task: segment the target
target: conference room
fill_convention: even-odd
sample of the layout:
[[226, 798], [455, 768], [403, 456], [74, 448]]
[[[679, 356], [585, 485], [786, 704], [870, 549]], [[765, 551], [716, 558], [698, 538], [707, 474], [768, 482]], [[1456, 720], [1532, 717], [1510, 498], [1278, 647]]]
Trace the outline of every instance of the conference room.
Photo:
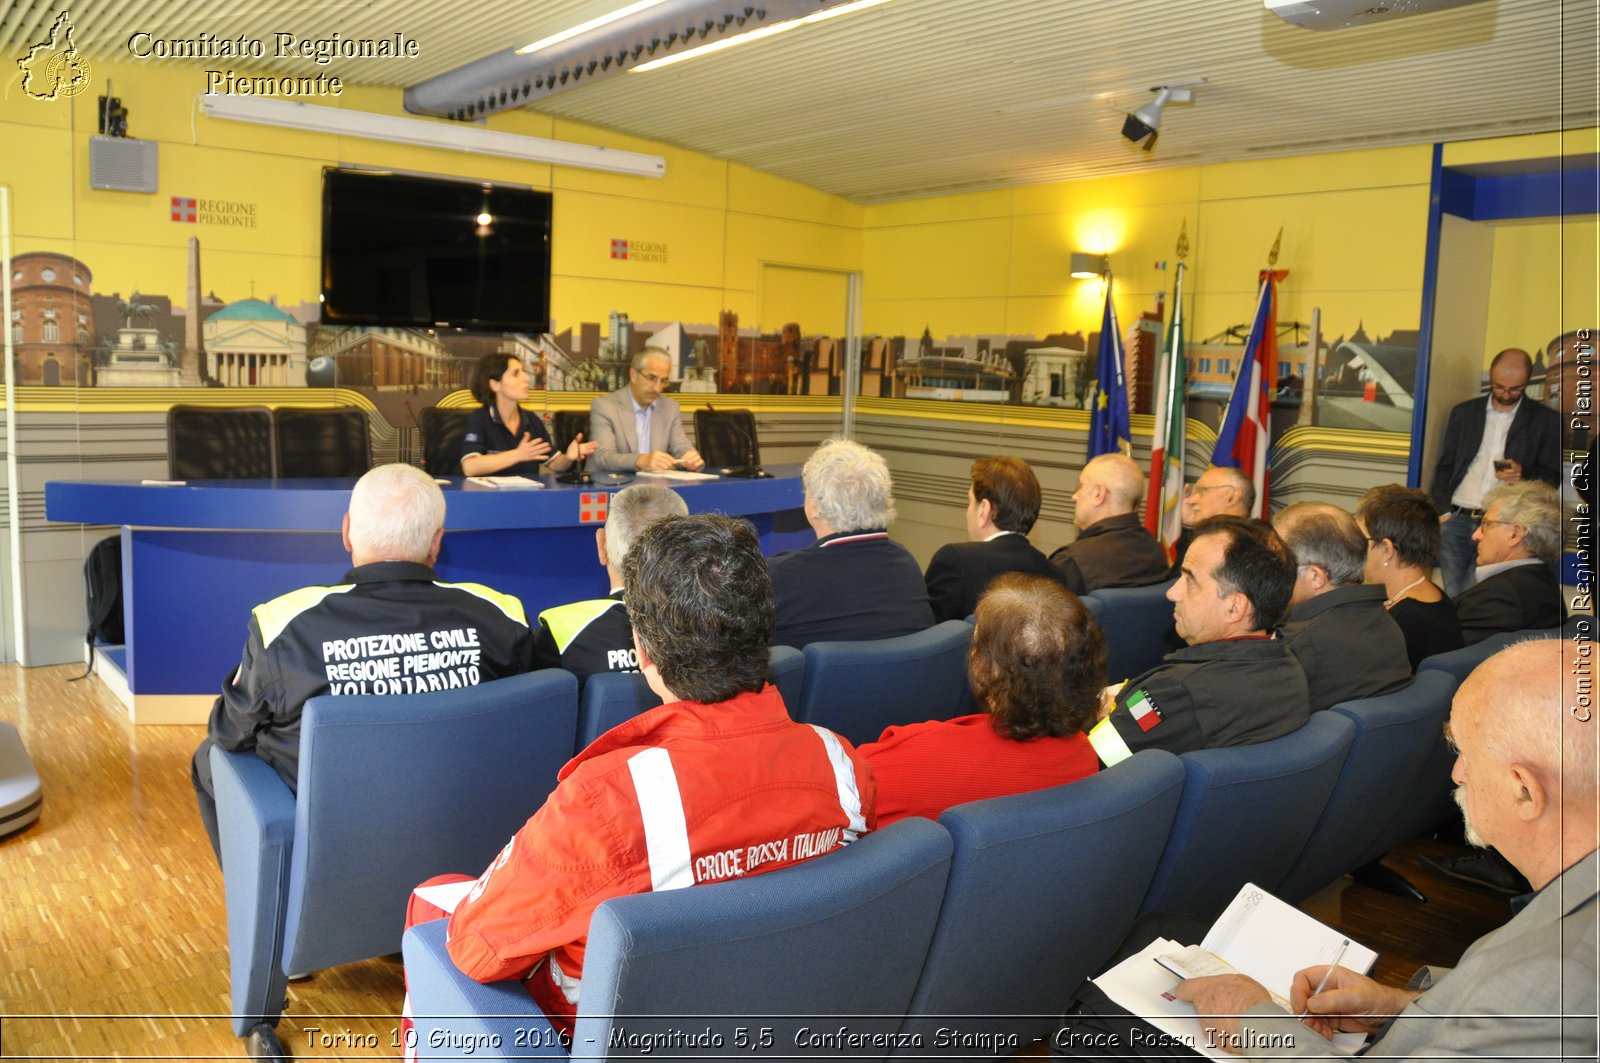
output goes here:
[[[1029, 539], [1046, 554], [1076, 538], [1073, 499], [1105, 399], [1125, 403], [1127, 452], [1161, 488], [1166, 468], [1191, 485], [1228, 447], [1228, 412], [1253, 366], [1263, 406], [1265, 515], [1299, 501], [1355, 503], [1383, 483], [1430, 488], [1453, 405], [1489, 394], [1489, 361], [1507, 347], [1530, 353], [1527, 398], [1560, 414], [1563, 502], [1582, 504], [1593, 441], [1589, 380], [1599, 310], [1595, 10], [1523, 0], [1441, 1], [1401, 15], [1338, 2], [1003, 3], [980, 10], [953, 0], [771, 0], [758, 7], [697, 2], [443, 5], [400, 0], [353, 10], [195, 12], [166, 4], [23, 12], [0, 27], [13, 68], [0, 109], [0, 234], [6, 314], [5, 535], [0, 541], [1, 796], [27, 819], [0, 841], [7, 967], [0, 985], [3, 1043], [34, 1056], [245, 1054], [241, 986], [254, 994], [292, 1056], [392, 1054], [399, 1035], [401, 901], [389, 946], [290, 971], [269, 955], [250, 983], [245, 956], [297, 947], [278, 930], [249, 948], [194, 810], [187, 765], [258, 604], [348, 568], [339, 528], [355, 476], [383, 463], [411, 463], [437, 478], [447, 502], [440, 579], [482, 583], [520, 598], [529, 613], [609, 591], [593, 545], [611, 496], [633, 482], [672, 485], [693, 511], [749, 518], [767, 556], [811, 544], [799, 468], [824, 439], [858, 440], [888, 462], [898, 516], [887, 532], [925, 567], [942, 545], [963, 540], [973, 459], [1016, 455], [1037, 473], [1043, 502]], [[647, 347], [666, 356], [663, 389], [707, 466], [665, 479], [587, 465], [532, 475], [537, 487], [462, 476], [459, 458], [479, 360], [503, 354], [529, 378], [522, 412], [564, 453], [602, 397], [626, 389]], [[1327, 794], [1276, 873], [1307, 911], [1352, 933], [1419, 920], [1421, 929], [1369, 941], [1404, 978], [1436, 939], [1463, 947], [1505, 915], [1501, 902], [1418, 869], [1424, 824], [1358, 823], [1359, 844], [1326, 861], [1303, 843], [1334, 802]], [[121, 631], [93, 633], [85, 565], [103, 540], [117, 543]], [[1586, 525], [1569, 522], [1559, 569], [1574, 633], [1591, 615]], [[1347, 877], [1382, 843], [1414, 847], [1390, 865], [1442, 906], [1387, 895]], [[899, 1017], [995, 1008], [956, 993], [913, 1007], [922, 961], [908, 964]], [[773, 656], [793, 705], [806, 701], [809, 657]], [[1048, 1030], [975, 1023], [1002, 1055]], [[1074, 982], [1104, 966], [1114, 941], [1085, 950], [1053, 978]], [[1157, 607], [1125, 624], [1121, 645], [1150, 653]], [[967, 711], [961, 673], [922, 715]], [[1177, 505], [1162, 489], [1139, 508], [1154, 529]], [[535, 800], [480, 858], [434, 871], [480, 872]], [[574, 694], [571, 735], [549, 778], [586, 735]], [[957, 912], [934, 891], [924, 933]], [[1116, 660], [1115, 597], [1101, 614]], [[1162, 874], [1158, 843], [1138, 895]]]

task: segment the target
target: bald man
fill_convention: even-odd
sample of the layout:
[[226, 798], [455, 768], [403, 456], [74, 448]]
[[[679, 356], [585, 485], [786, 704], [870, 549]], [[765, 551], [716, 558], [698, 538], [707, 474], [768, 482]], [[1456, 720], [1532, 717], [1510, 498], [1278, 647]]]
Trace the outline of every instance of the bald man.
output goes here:
[[1473, 537], [1483, 517], [1487, 492], [1501, 484], [1537, 480], [1559, 487], [1562, 479], [1561, 416], [1539, 402], [1523, 400], [1532, 369], [1531, 359], [1525, 351], [1511, 347], [1498, 353], [1489, 367], [1489, 398], [1474, 397], [1451, 409], [1430, 490], [1441, 521], [1440, 567], [1446, 593], [1454, 599], [1472, 585], [1476, 551]]
[[1135, 462], [1118, 452], [1093, 457], [1081, 470], [1074, 496], [1074, 525], [1080, 530], [1076, 540], [1052, 554], [1049, 560], [1062, 571], [1068, 588], [1081, 595], [1103, 587], [1135, 587], [1162, 582], [1168, 578], [1169, 566], [1163, 549], [1140, 522], [1135, 510], [1144, 494], [1144, 475]]
[[1405, 989], [1387, 986], [1344, 968], [1307, 967], [1294, 976], [1288, 1012], [1271, 1002], [1265, 988], [1240, 974], [1181, 981], [1174, 993], [1192, 1004], [1214, 1040], [1252, 1059], [1340, 1057], [1344, 1054], [1326, 1039], [1334, 1030], [1378, 1034], [1364, 1054], [1388, 1060], [1481, 1059], [1596, 1059], [1597, 967], [1597, 836], [1596, 729], [1600, 724], [1588, 694], [1579, 694], [1569, 677], [1592, 672], [1591, 646], [1551, 639], [1518, 643], [1490, 658], [1464, 681], [1454, 699], [1448, 732], [1458, 753], [1452, 776], [1472, 844], [1495, 847], [1526, 876], [1534, 890], [1509, 923], [1472, 944], [1454, 969], [1422, 968]]

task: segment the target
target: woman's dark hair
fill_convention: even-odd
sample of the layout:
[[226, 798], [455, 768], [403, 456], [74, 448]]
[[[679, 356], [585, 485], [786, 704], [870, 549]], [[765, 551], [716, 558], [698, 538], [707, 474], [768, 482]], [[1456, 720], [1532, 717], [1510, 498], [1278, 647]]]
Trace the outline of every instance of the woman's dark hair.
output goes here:
[[1369, 489], [1359, 500], [1355, 516], [1366, 529], [1366, 537], [1376, 543], [1388, 539], [1392, 544], [1401, 563], [1431, 571], [1437, 563], [1441, 546], [1441, 533], [1437, 510], [1430, 496], [1424, 491], [1397, 484], [1388, 484]]
[[485, 355], [478, 360], [471, 386], [471, 393], [481, 404], [488, 405], [494, 401], [494, 393], [489, 386], [491, 381], [497, 381], [502, 377], [513, 361], [519, 360], [517, 355], [498, 352]]
[[1018, 742], [1041, 736], [1060, 737], [1086, 731], [1096, 720], [1106, 679], [1107, 657], [1103, 631], [1076, 595], [1054, 581], [1040, 576], [1012, 573], [995, 578], [977, 605], [975, 629], [968, 659], [969, 682], [979, 705], [988, 711], [997, 733]]

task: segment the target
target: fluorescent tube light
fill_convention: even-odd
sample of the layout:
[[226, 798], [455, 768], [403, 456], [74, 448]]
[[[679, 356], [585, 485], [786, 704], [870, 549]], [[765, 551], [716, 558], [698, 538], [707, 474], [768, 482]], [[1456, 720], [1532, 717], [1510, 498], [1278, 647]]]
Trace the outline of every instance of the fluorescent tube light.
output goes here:
[[276, 99], [218, 94], [201, 94], [201, 109], [209, 117], [456, 151], [639, 176], [664, 177], [665, 157], [508, 133], [438, 121], [391, 116]]
[[546, 37], [516, 49], [518, 55], [528, 55], [583, 34], [659, 5], [665, 0], [637, 0], [637, 2], [596, 17], [571, 28]]
[[737, 36], [721, 39], [693, 49], [672, 54], [631, 68], [629, 73], [643, 73], [683, 61], [762, 39], [797, 28], [886, 3], [889, 0], [857, 0], [846, 4], [780, 23], [763, 27]]

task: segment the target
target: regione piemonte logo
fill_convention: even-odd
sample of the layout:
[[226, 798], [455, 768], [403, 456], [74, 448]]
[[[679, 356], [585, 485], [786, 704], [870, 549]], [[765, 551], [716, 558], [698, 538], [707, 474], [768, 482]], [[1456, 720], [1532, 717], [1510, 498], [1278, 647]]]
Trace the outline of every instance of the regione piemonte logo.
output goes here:
[[48, 39], [31, 47], [17, 63], [23, 75], [21, 87], [25, 94], [34, 100], [51, 101], [80, 94], [89, 84], [89, 66], [72, 42], [73, 28], [69, 13], [63, 10], [53, 24]]
[[625, 239], [612, 239], [610, 255], [611, 259], [627, 259], [629, 256], [629, 242]]
[[170, 221], [177, 222], [195, 223], [197, 219], [197, 205], [196, 198], [172, 196], [170, 200]]

